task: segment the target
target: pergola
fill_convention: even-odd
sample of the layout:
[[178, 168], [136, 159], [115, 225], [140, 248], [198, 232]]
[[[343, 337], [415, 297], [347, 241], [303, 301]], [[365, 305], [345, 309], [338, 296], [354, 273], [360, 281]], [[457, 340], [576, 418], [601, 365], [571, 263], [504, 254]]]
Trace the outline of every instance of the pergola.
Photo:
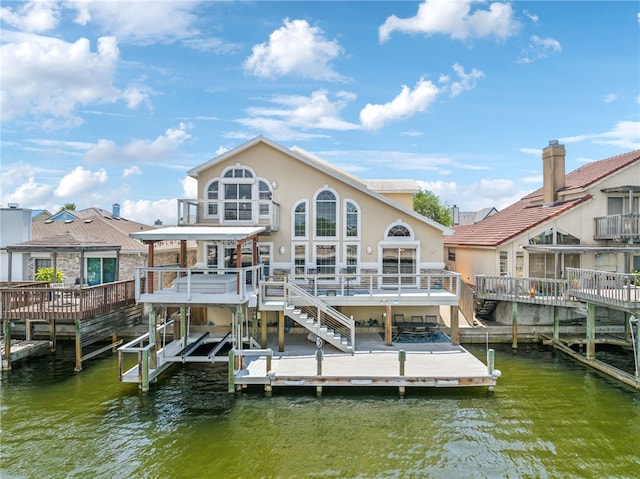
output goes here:
[[54, 278], [56, 277], [57, 267], [57, 257], [58, 253], [78, 253], [80, 264], [80, 284], [84, 284], [86, 275], [85, 270], [85, 253], [89, 252], [116, 251], [116, 278], [118, 277], [119, 271], [119, 253], [122, 246], [105, 243], [88, 237], [80, 237], [68, 234], [61, 234], [15, 244], [6, 247], [8, 254], [8, 266], [7, 283], [10, 288], [12, 284], [12, 269], [13, 253], [51, 253], [54, 273]]

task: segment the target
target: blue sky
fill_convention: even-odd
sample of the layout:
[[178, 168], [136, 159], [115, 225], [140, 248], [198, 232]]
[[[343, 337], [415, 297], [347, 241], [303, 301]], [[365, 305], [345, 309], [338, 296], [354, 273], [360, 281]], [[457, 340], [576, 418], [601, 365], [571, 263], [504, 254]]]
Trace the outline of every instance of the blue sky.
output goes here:
[[364, 179], [410, 178], [466, 212], [490, 206], [502, 208], [541, 185], [541, 149], [555, 138], [567, 147], [567, 172], [589, 162], [640, 148], [640, 7], [637, 1], [588, 1], [488, 2], [467, 0], [298, 2], [70, 1], [10, 2], [1, 3], [1, 203], [18, 202], [22, 207], [55, 211], [69, 201], [80, 207], [121, 205], [122, 216], [151, 224], [157, 218], [168, 224], [175, 222], [175, 198], [195, 197], [195, 185], [186, 171], [260, 134], [285, 146], [304, 149]]

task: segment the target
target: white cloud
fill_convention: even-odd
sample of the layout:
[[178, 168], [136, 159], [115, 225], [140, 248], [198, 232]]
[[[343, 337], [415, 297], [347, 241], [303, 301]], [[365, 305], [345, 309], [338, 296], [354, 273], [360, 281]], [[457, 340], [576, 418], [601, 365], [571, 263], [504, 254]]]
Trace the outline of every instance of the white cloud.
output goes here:
[[455, 204], [459, 207], [461, 211], [476, 211], [488, 207], [494, 207], [500, 210], [518, 201], [529, 192], [519, 189], [517, 183], [508, 179], [491, 179], [483, 178], [478, 181], [468, 185], [461, 185], [453, 181], [449, 182], [443, 181], [418, 181], [420, 187], [436, 194], [444, 203], [445, 201], [451, 205]]
[[121, 203], [121, 215], [126, 218], [146, 224], [153, 225], [156, 220], [160, 220], [164, 225], [173, 225], [177, 224], [177, 200], [173, 199], [163, 199], [155, 201], [143, 200], [133, 201], [128, 199]]
[[599, 133], [591, 133], [562, 138], [560, 141], [564, 143], [575, 143], [585, 141], [590, 141], [596, 144], [612, 145], [618, 147], [631, 150], [640, 149], [640, 122], [628, 121], [619, 121], [610, 131]]
[[476, 9], [471, 13], [471, 3], [479, 3], [472, 0], [426, 0], [419, 7], [415, 17], [401, 19], [394, 15], [388, 17], [383, 25], [379, 27], [379, 42], [386, 42], [394, 31], [412, 34], [423, 33], [427, 35], [438, 34], [448, 35], [455, 40], [465, 40], [470, 38], [495, 37], [499, 40], [503, 40], [514, 34], [519, 27], [519, 23], [515, 20], [510, 3], [495, 2], [490, 4], [488, 9]]
[[541, 157], [542, 153], [542, 149], [536, 148], [520, 148], [519, 151], [523, 153], [533, 155], [539, 157]]
[[[198, 197], [197, 186], [197, 180], [191, 177], [187, 176], [181, 181], [181, 183], [183, 190], [183, 198], [194, 199]], [[221, 154], [223, 153], [218, 153]]]
[[284, 26], [271, 33], [268, 42], [259, 44], [254, 46], [251, 54], [244, 64], [245, 71], [259, 77], [268, 78], [275, 78], [288, 75], [316, 80], [343, 81], [346, 80], [332, 68], [331, 63], [343, 53], [343, 49], [336, 40], [330, 41], [325, 38], [324, 33], [320, 28], [310, 26], [306, 20], [294, 20], [284, 19]]
[[529, 11], [525, 10], [523, 12], [525, 16], [527, 16], [533, 23], [537, 23], [539, 19], [539, 16], [536, 14], [530, 13]]
[[13, 192], [5, 194], [6, 190], [3, 188], [2, 200], [0, 203], [4, 204], [11, 203], [18, 203], [21, 207], [28, 208], [46, 208], [46, 205], [51, 201], [52, 195], [52, 186], [45, 184], [36, 183], [33, 177], [29, 177], [26, 182], [19, 185]]
[[312, 92], [311, 96], [293, 95], [278, 95], [271, 97], [266, 100], [274, 106], [266, 107], [251, 107], [246, 110], [250, 117], [235, 120], [240, 124], [258, 131], [268, 136], [282, 140], [297, 140], [322, 137], [326, 135], [308, 133], [304, 130], [313, 129], [343, 131], [359, 129], [358, 125], [342, 120], [339, 114], [357, 97], [353, 93], [341, 91], [332, 96], [327, 90], [322, 89]]
[[618, 96], [615, 94], [608, 94], [604, 97], [603, 101], [605, 104], [609, 104], [612, 103], [617, 100]]
[[191, 38], [199, 34], [194, 24], [197, 20], [197, 16], [194, 12], [199, 2], [176, 2], [160, 1], [156, 2], [136, 1], [123, 2], [119, 1], [102, 1], [98, 2], [76, 1], [67, 1], [67, 5], [76, 8], [76, 16], [73, 22], [83, 25], [96, 22], [106, 34], [117, 36], [122, 43], [131, 43], [145, 45], [156, 43], [169, 43], [181, 38]]
[[21, 116], [68, 118], [76, 127], [78, 122], [73, 113], [79, 105], [113, 102], [124, 99], [130, 107], [135, 107], [147, 98], [146, 94], [133, 87], [121, 91], [113, 85], [116, 67], [119, 59], [119, 51], [116, 39], [112, 37], [102, 37], [98, 39], [97, 52], [91, 52], [89, 39], [81, 38], [74, 43], [70, 43], [54, 38], [23, 33], [3, 32], [3, 43], [0, 47], [0, 58], [3, 66], [0, 73], [0, 79], [4, 90], [1, 101], [2, 119], [7, 120]]
[[84, 156], [85, 160], [91, 163], [109, 162], [110, 163], [117, 162], [138, 163], [155, 161], [169, 159], [181, 144], [191, 138], [187, 130], [189, 126], [184, 123], [180, 123], [178, 129], [167, 129], [164, 135], [160, 136], [153, 140], [135, 140], [120, 148], [114, 141], [106, 139], [101, 139], [95, 144], [88, 148]]
[[391, 101], [385, 104], [368, 104], [360, 111], [360, 120], [364, 128], [370, 130], [376, 130], [388, 123], [399, 119], [411, 117], [416, 113], [425, 111], [436, 99], [441, 90], [431, 82], [421, 78], [412, 91], [408, 86], [403, 86], [401, 92]]
[[535, 35], [531, 36], [529, 45], [522, 51], [518, 60], [519, 63], [529, 64], [537, 60], [545, 58], [554, 53], [560, 53], [562, 49], [561, 43], [552, 38], [542, 38]]
[[142, 174], [142, 173], [141, 169], [136, 165], [134, 165], [130, 167], [123, 170], [123, 175], [121, 175], [125, 178], [132, 176], [138, 176]]
[[98, 186], [106, 184], [108, 177], [106, 170], [102, 169], [94, 172], [83, 168], [78, 165], [74, 170], [61, 178], [59, 183], [54, 192], [54, 196], [64, 201], [65, 200], [73, 201], [76, 198], [83, 197], [85, 194], [93, 192]]
[[16, 6], [15, 10], [8, 7], [0, 8], [0, 20], [17, 29], [28, 32], [39, 33], [51, 30], [57, 27], [59, 23], [60, 9], [56, 1], [50, 1], [43, 0], [39, 1], [30, 1]]
[[[458, 81], [451, 82], [449, 86], [451, 97], [457, 97], [462, 91], [472, 90], [476, 85], [476, 81], [480, 78], [484, 78], [484, 72], [481, 71], [474, 68], [469, 74], [465, 73], [463, 66], [457, 63], [452, 66], [459, 79]], [[440, 76], [440, 82], [447, 84], [450, 82], [450, 77], [444, 74]]]

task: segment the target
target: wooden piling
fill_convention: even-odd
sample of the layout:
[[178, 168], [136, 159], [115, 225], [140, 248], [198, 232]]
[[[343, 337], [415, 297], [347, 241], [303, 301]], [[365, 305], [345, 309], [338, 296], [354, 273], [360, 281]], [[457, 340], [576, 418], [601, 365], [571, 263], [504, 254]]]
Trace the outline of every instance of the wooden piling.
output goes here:
[[453, 345], [460, 345], [459, 334], [459, 310], [458, 306], [450, 306], [450, 333], [451, 341]]
[[399, 374], [400, 376], [404, 376], [405, 374], [406, 350], [401, 350], [398, 352], [399, 366]]
[[316, 358], [317, 368], [317, 374], [318, 376], [322, 376], [322, 370], [323, 352], [321, 349], [317, 349], [315, 354]]
[[262, 348], [266, 348], [267, 344], [267, 314], [268, 313], [259, 311], [257, 313], [259, 323], [260, 321], [261, 335], [261, 346]]
[[228, 354], [228, 393], [235, 393], [235, 386], [234, 382], [235, 378], [235, 355], [232, 349]]
[[278, 342], [279, 352], [284, 352], [284, 347], [285, 343], [284, 336], [285, 332], [284, 331], [284, 326], [285, 321], [284, 320], [285, 316], [284, 315], [284, 311], [278, 311]]
[[517, 311], [517, 307], [518, 303], [514, 301], [512, 304], [512, 349], [518, 349], [518, 328]]
[[587, 312], [586, 335], [586, 357], [589, 359], [595, 359], [595, 304], [591, 303], [588, 303]]
[[4, 351], [2, 358], [2, 370], [11, 370], [11, 333], [10, 329], [11, 327], [9, 319], [3, 319]]
[[81, 320], [76, 318], [75, 323], [75, 366], [74, 371], [78, 372], [82, 370], [82, 356], [81, 333]]

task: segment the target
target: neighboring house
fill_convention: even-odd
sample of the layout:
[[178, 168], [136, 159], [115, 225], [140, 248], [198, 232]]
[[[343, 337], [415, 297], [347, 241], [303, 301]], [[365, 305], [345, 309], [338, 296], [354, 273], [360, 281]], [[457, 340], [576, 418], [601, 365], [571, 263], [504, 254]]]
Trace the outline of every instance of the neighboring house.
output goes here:
[[[62, 210], [45, 221], [30, 222], [30, 238], [10, 242], [13, 249], [24, 257], [25, 268], [23, 274], [11, 274], [14, 281], [35, 279], [35, 272], [42, 268], [54, 266], [65, 274], [65, 283], [73, 284], [82, 278], [84, 284], [93, 285], [135, 278], [136, 268], [147, 266], [148, 248], [140, 241], [129, 237], [130, 233], [152, 229], [156, 227], [121, 218], [119, 208], [116, 203], [113, 213], [97, 208], [89, 208], [78, 211]], [[177, 265], [180, 244], [176, 242], [164, 242], [158, 249], [155, 258], [156, 264], [166, 264]], [[192, 265], [195, 260], [195, 251], [192, 247], [190, 254]], [[6, 276], [7, 267], [3, 265], [2, 272]], [[16, 269], [16, 258], [12, 262]]]
[[32, 210], [31, 217], [31, 218], [33, 222], [40, 221], [44, 221], [50, 218], [53, 215], [46, 210], [38, 209], [40, 210]]
[[478, 211], [468, 212], [458, 212], [456, 225], [463, 225], [468, 224], [477, 223], [493, 215], [499, 211], [494, 207], [488, 207], [482, 209]]
[[[31, 226], [32, 210], [19, 208], [17, 204], [11, 203], [8, 208], [0, 208], [0, 281], [4, 282], [8, 280], [9, 264], [9, 256], [6, 250], [7, 246], [17, 243], [31, 240]], [[11, 264], [11, 276], [15, 279], [21, 279], [27, 275], [28, 263], [28, 256], [20, 253], [12, 257]]]
[[[141, 301], [155, 305], [209, 306], [204, 324], [229, 325], [229, 309], [212, 306], [231, 305], [251, 309], [244, 314], [255, 314], [269, 309], [270, 319], [279, 307], [264, 303], [265, 289], [258, 305], [243, 289], [236, 294], [234, 275], [239, 267], [246, 269], [242, 277], [258, 289], [248, 269], [254, 264], [264, 268], [264, 281], [285, 282], [285, 288], [303, 287], [307, 293], [295, 290], [296, 294], [314, 296], [360, 323], [373, 321], [380, 325], [385, 315], [396, 314], [438, 317], [441, 304], [456, 307], [458, 303], [457, 276], [444, 270], [443, 239], [450, 229], [413, 211], [412, 204], [413, 194], [420, 190], [416, 182], [404, 180], [365, 181], [346, 173], [298, 148], [288, 149], [263, 137], [257, 137], [187, 172], [198, 182], [198, 200], [181, 200], [180, 220], [183, 226], [131, 234], [136, 238], [151, 242], [167, 239], [179, 240], [196, 239], [198, 267], [220, 270], [218, 275], [200, 276], [199, 283], [218, 282], [212, 289], [234, 294], [180, 295], [180, 283], [173, 293], [141, 294]], [[194, 292], [197, 286], [191, 283], [189, 291]]]
[[483, 275], [543, 278], [561, 278], [568, 267], [623, 273], [640, 268], [640, 149], [610, 158], [588, 163], [565, 175], [565, 147], [552, 140], [542, 153], [544, 185], [514, 204], [476, 223], [454, 227], [454, 235], [444, 238], [449, 267], [462, 275], [463, 281], [474, 285], [476, 275]]

